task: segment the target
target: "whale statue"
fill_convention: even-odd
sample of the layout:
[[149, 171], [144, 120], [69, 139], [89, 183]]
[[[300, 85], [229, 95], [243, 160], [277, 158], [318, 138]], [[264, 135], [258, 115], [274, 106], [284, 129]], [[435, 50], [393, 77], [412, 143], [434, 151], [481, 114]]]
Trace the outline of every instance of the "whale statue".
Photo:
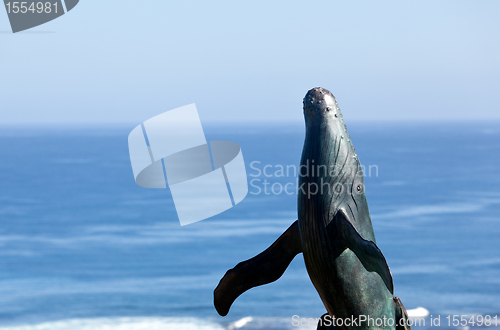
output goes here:
[[327, 311], [319, 320], [317, 329], [411, 329], [405, 308], [399, 299], [395, 297], [392, 276], [384, 256], [377, 246], [366, 199], [362, 168], [349, 136], [337, 103], [331, 92], [322, 88], [314, 88], [307, 93], [303, 101], [306, 135], [300, 164], [310, 169], [305, 176], [299, 175], [298, 192], [298, 219], [267, 249], [253, 258], [239, 263], [232, 269], [228, 270], [214, 291], [214, 305], [220, 315], [225, 317], [236, 298], [248, 289], [275, 281], [280, 277], [297, 254], [302, 253], [308, 274]]

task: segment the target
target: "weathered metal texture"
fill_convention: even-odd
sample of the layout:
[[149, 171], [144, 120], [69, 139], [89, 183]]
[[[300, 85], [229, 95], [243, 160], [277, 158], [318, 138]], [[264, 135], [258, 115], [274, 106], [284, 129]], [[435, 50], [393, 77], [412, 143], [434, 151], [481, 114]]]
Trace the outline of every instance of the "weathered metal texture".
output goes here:
[[[377, 246], [366, 199], [362, 168], [350, 139], [335, 97], [326, 89], [314, 88], [307, 93], [304, 99], [304, 114], [306, 126], [306, 134], [299, 173], [298, 210], [299, 219], [272, 245], [256, 257], [240, 263], [223, 277], [214, 292], [214, 303], [219, 314], [226, 315], [233, 301], [242, 293], [250, 288], [277, 280], [284, 272], [297, 253], [303, 252], [307, 271], [330, 316], [344, 320], [360, 319], [361, 315], [376, 320], [386, 320], [383, 326], [368, 322], [339, 326], [343, 329], [402, 329], [410, 327], [399, 323], [407, 319], [406, 311], [398, 298], [393, 296], [393, 283], [391, 273], [383, 255]], [[318, 325], [318, 329], [335, 328]]]

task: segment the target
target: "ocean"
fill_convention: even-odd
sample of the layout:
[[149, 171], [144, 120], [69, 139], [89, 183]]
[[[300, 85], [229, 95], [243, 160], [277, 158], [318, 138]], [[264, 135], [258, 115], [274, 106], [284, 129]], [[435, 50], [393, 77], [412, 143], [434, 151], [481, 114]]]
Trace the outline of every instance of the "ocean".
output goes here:
[[[226, 317], [219, 317], [213, 306], [213, 291], [226, 270], [264, 250], [297, 218], [295, 186], [297, 178], [293, 171], [279, 171], [299, 166], [305, 128], [298, 124], [257, 124], [205, 125], [206, 139], [232, 141], [240, 144], [247, 169], [249, 193], [243, 201], [224, 213], [191, 225], [181, 227], [168, 189], [146, 189], [135, 184], [129, 159], [127, 137], [135, 125], [109, 126], [2, 126], [0, 132], [0, 330], [167, 329], [315, 329], [312, 325], [295, 326], [292, 317], [303, 319], [320, 317], [325, 310], [307, 275], [302, 256], [297, 256], [283, 276], [276, 282], [250, 290], [237, 299]], [[393, 274], [395, 293], [409, 310], [422, 307], [429, 311], [425, 328], [436, 328], [429, 322], [439, 316], [441, 328], [484, 329], [476, 324], [447, 325], [447, 317], [496, 317], [500, 312], [500, 122], [347, 122], [349, 133], [365, 171], [365, 187], [378, 246], [383, 252]]]

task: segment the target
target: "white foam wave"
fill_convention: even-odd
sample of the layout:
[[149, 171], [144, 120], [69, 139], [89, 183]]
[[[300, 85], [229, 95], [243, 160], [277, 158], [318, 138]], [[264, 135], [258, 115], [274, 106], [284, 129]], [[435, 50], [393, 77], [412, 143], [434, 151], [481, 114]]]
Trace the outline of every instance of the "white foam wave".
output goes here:
[[238, 329], [253, 321], [253, 318], [249, 316], [247, 317], [245, 317], [229, 325], [227, 329], [230, 330]]
[[31, 325], [26, 325], [7, 327], [0, 327], [0, 330], [224, 330], [224, 327], [216, 323], [206, 321], [201, 319], [193, 318], [178, 318], [138, 317], [124, 317], [122, 318], [106, 318], [84, 319], [72, 319], [53, 322], [49, 322]]
[[418, 307], [414, 309], [409, 309], [408, 308], [407, 313], [410, 318], [424, 318], [428, 316], [430, 314], [428, 310], [422, 307]]

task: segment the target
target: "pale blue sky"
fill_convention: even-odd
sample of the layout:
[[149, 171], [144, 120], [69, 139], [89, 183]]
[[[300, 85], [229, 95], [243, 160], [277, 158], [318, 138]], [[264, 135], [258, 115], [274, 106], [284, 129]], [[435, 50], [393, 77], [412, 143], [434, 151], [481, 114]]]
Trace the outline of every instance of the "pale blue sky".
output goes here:
[[321, 1], [316, 2], [282, 1], [174, 1], [82, 0], [70, 13], [25, 33], [11, 34], [6, 11], [0, 9], [0, 123], [93, 122], [141, 122], [162, 112], [195, 102], [203, 121], [302, 121], [302, 99], [309, 88], [320, 86], [333, 92], [347, 120], [400, 119], [436, 120], [500, 119], [500, 1]]

